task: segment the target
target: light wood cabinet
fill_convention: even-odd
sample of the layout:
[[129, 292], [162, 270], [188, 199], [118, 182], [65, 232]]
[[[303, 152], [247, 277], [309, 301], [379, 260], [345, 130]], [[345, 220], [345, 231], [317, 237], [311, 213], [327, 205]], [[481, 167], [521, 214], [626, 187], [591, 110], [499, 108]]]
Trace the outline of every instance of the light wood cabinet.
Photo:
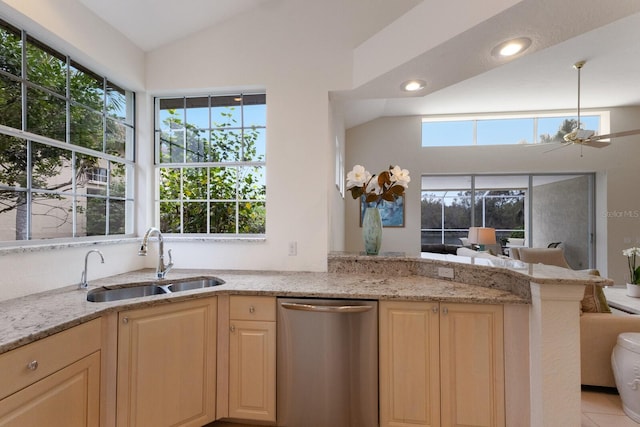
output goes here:
[[384, 302], [380, 302], [380, 412], [381, 426], [386, 427], [422, 426], [437, 427], [471, 426], [476, 427], [501, 427], [505, 425], [504, 392], [503, 315], [501, 305], [491, 305], [408, 302]]
[[48, 337], [4, 354], [0, 356], [0, 370], [2, 377], [0, 384], [0, 426], [7, 427], [41, 426], [62, 427], [98, 427], [100, 423], [100, 386], [101, 358], [100, 354], [101, 336], [101, 320], [97, 319]]
[[228, 417], [248, 420], [271, 421], [276, 421], [276, 299], [271, 297], [241, 296], [230, 296], [230, 303], [229, 352]]
[[215, 419], [216, 343], [216, 311], [217, 299], [213, 297], [120, 312], [118, 318], [117, 422], [117, 427], [174, 426], [188, 426], [199, 427]]

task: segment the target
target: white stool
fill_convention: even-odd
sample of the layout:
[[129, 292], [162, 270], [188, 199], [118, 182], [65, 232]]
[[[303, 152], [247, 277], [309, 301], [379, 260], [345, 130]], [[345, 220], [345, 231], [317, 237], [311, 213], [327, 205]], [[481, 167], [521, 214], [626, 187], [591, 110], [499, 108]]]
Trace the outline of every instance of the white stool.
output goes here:
[[613, 350], [611, 359], [612, 363], [612, 368], [617, 388], [621, 398], [624, 412], [632, 419], [636, 422], [640, 424], [640, 333], [629, 333], [618, 334], [617, 343]]

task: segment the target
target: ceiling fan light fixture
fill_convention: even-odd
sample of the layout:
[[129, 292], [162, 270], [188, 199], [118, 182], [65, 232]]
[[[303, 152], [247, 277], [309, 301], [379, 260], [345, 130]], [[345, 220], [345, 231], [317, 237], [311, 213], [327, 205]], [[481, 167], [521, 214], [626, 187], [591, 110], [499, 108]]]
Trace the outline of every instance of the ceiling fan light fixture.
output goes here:
[[532, 42], [530, 38], [526, 37], [517, 38], [505, 41], [494, 47], [491, 52], [492, 56], [502, 58], [514, 56], [523, 52], [530, 47]]
[[409, 92], [413, 92], [421, 90], [425, 88], [427, 83], [423, 80], [417, 79], [412, 79], [414, 80], [409, 80], [402, 83], [401, 88], [404, 91]]

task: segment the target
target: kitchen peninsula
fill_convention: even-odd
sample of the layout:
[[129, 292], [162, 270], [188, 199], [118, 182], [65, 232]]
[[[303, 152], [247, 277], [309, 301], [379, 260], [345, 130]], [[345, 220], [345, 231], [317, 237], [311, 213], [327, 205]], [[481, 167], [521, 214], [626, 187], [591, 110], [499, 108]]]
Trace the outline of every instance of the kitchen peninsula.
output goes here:
[[[450, 303], [496, 304], [504, 306], [504, 329], [506, 425], [522, 425], [522, 413], [530, 413], [531, 426], [580, 426], [580, 388], [579, 349], [579, 303], [585, 282], [609, 284], [608, 279], [584, 275], [557, 267], [523, 264], [491, 266], [484, 260], [460, 257], [448, 257], [428, 259], [400, 254], [390, 254], [373, 257], [355, 254], [335, 253], [328, 256], [328, 273], [223, 271], [217, 270], [176, 270], [171, 272], [167, 280], [199, 276], [216, 276], [227, 282], [220, 286], [173, 294], [159, 295], [95, 304], [86, 300], [86, 293], [73, 286], [6, 301], [0, 303], [0, 353], [6, 353], [57, 333], [121, 311], [158, 306], [216, 296], [248, 295], [277, 297], [282, 296], [329, 298], [374, 299], [381, 301], [402, 301]], [[153, 281], [153, 270], [142, 270], [89, 282], [90, 289], [100, 287]]]

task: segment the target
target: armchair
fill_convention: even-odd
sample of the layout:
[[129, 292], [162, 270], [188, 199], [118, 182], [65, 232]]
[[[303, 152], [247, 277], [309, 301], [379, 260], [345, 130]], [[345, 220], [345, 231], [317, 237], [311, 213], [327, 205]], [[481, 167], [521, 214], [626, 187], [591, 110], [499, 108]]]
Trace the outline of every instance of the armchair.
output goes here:
[[548, 265], [553, 265], [570, 269], [571, 268], [567, 262], [562, 248], [538, 248], [516, 247], [512, 247], [510, 250], [510, 256], [515, 259], [529, 263], [540, 263]]

